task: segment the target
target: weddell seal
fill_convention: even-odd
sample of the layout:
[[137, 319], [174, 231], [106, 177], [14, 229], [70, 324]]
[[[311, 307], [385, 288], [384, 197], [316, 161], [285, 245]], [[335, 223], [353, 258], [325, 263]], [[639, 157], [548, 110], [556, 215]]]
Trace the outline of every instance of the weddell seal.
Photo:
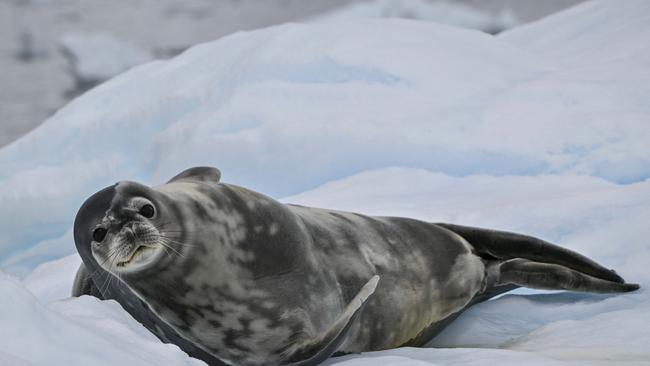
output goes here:
[[212, 365], [316, 365], [332, 355], [423, 345], [469, 306], [518, 287], [597, 292], [624, 292], [638, 289], [639, 285], [626, 283], [616, 273], [579, 254], [529, 236], [448, 224], [435, 224], [407, 218], [378, 217], [285, 204], [244, 188], [220, 182], [220, 173], [216, 168], [198, 167], [184, 171], [165, 184], [153, 187], [127, 181], [105, 188], [88, 199], [79, 210], [74, 225], [75, 244], [83, 262], [75, 280], [73, 296], [86, 294], [117, 301], [136, 319], [163, 341], [174, 343], [189, 354]]

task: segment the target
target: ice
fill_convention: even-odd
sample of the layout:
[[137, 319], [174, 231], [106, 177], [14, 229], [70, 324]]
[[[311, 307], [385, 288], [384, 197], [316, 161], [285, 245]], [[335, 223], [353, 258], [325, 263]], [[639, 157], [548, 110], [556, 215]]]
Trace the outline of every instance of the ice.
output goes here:
[[75, 255], [38, 267], [24, 283], [0, 272], [0, 322], [0, 361], [2, 365], [116, 365], [206, 365], [202, 362], [191, 358], [174, 345], [164, 344], [133, 319], [114, 301], [101, 301], [93, 297], [87, 296], [73, 299], [69, 297], [74, 272], [80, 263], [79, 257]]
[[67, 297], [79, 259], [75, 254], [70, 225], [85, 197], [123, 178], [157, 185], [193, 164], [219, 166], [225, 182], [236, 183], [290, 202], [381, 215], [397, 215], [516, 231], [538, 236], [588, 255], [642, 286], [639, 292], [616, 296], [521, 291], [475, 306], [457, 320], [431, 344], [444, 349], [401, 349], [328, 360], [329, 365], [536, 364], [541, 365], [650, 364], [649, 333], [642, 326], [649, 321], [649, 271], [650, 163], [647, 144], [650, 139], [649, 11], [645, 0], [591, 2], [496, 37], [481, 32], [408, 20], [361, 20], [287, 25], [237, 34], [194, 47], [172, 60], [138, 66], [77, 98], [33, 132], [0, 150], [0, 325], [0, 364], [105, 364], [194, 364], [177, 347], [162, 344], [132, 319], [115, 302]]
[[72, 287], [72, 282], [81, 263], [81, 259], [78, 255], [74, 254], [56, 260], [44, 263], [35, 268], [23, 281], [23, 285], [35, 296], [43, 303], [49, 303], [57, 300], [64, 299], [70, 296]]
[[[254, 32], [241, 33], [193, 48], [175, 59], [138, 66], [76, 99], [29, 135], [0, 150], [0, 216], [11, 229], [0, 240], [0, 258], [5, 258], [0, 266], [14, 273], [24, 273], [34, 266], [19, 253], [28, 247], [41, 246], [43, 241], [63, 237], [83, 199], [99, 188], [127, 178], [158, 184], [191, 165], [214, 165], [222, 169], [226, 181], [239, 183], [277, 197], [298, 192], [362, 170], [400, 163], [462, 174], [478, 170], [533, 172], [539, 169], [538, 159], [512, 152], [492, 151], [472, 144], [464, 137], [463, 126], [454, 127], [465, 113], [454, 107], [482, 90], [500, 90], [540, 72], [529, 65], [535, 60], [483, 33], [404, 20], [381, 21], [377, 20], [343, 24], [287, 25]], [[55, 252], [41, 252], [43, 259], [55, 259]], [[70, 244], [57, 255], [69, 254], [74, 250]], [[393, 52], [405, 56], [399, 60], [392, 57]], [[440, 135], [435, 129], [449, 130]], [[462, 116], [445, 117], [449, 113]]]
[[[548, 18], [521, 26], [513, 30], [502, 33], [499, 37], [522, 48], [533, 52], [547, 61], [567, 69], [582, 68], [599, 65], [606, 65], [610, 67], [601, 77], [609, 76], [613, 72], [617, 77], [622, 67], [630, 66], [647, 78], [648, 70], [641, 67], [640, 59], [649, 60], [647, 41], [650, 36], [650, 30], [647, 25], [648, 19], [645, 15], [650, 11], [650, 2], [637, 0], [620, 2], [604, 0], [586, 2]], [[644, 15], [630, 16], [637, 12]], [[600, 76], [595, 74], [591, 77]]]
[[468, 28], [478, 29], [490, 33], [497, 33], [503, 30], [516, 26], [519, 22], [514, 14], [506, 7], [496, 14], [481, 10], [472, 6], [457, 2], [447, 1], [403, 0], [374, 0], [353, 3], [312, 18], [315, 21], [349, 20], [356, 19], [381, 18], [403, 18], [420, 20]]
[[[321, 0], [299, 1], [274, 0], [212, 1], [144, 0], [134, 2], [113, 1], [93, 0], [69, 0], [61, 1], [39, 0], [17, 0], [13, 1], [0, 1], [0, 67], [2, 71], [0, 78], [0, 146], [4, 146], [40, 124], [70, 100], [81, 89], [90, 85], [75, 85], [75, 80], [60, 48], [60, 38], [68, 34], [81, 35], [106, 34], [122, 43], [126, 42], [159, 58], [171, 57], [197, 43], [213, 40], [241, 29], [255, 29], [311, 16], [354, 0]], [[556, 7], [539, 10], [544, 14]], [[121, 57], [121, 54], [108, 54], [107, 57]], [[95, 49], [97, 54], [104, 53], [102, 49]]]
[[[522, 29], [521, 37], [513, 30], [500, 38], [475, 31], [405, 20], [366, 20], [287, 25], [237, 34], [193, 48], [172, 60], [141, 65], [79, 97], [33, 132], [0, 151], [0, 220], [10, 228], [0, 240], [0, 268], [24, 275], [38, 263], [74, 252], [72, 245], [63, 243], [80, 202], [99, 188], [127, 178], [157, 185], [190, 165], [217, 165], [223, 172], [224, 180], [280, 197], [311, 189], [325, 182], [367, 170], [397, 165], [438, 171], [449, 175], [488, 174], [495, 175], [584, 174], [620, 183], [640, 182], [650, 176], [650, 165], [646, 145], [650, 138], [649, 115], [650, 75], [646, 66], [649, 43], [638, 41], [614, 58], [575, 61], [565, 68], [543, 58], [548, 49], [522, 47], [549, 36], [544, 30], [545, 21], [559, 39], [570, 38], [570, 30], [594, 23], [592, 7], [625, 14], [636, 27], [619, 27], [619, 17], [610, 20], [618, 38], [634, 39], [648, 31], [643, 25], [649, 14], [628, 5], [619, 9], [611, 1], [584, 5], [585, 15], [568, 18], [562, 14]], [[591, 40], [579, 49], [600, 52], [604, 47]]]
[[361, 355], [343, 357], [339, 359], [332, 359], [323, 364], [330, 366], [372, 366], [376, 365], [385, 366], [404, 366], [408, 365], [427, 366], [459, 365], [466, 366], [503, 365], [563, 366], [576, 365], [594, 365], [586, 362], [564, 362], [540, 355], [524, 352], [514, 352], [506, 350], [473, 348], [439, 349], [402, 348], [388, 351], [368, 353]]

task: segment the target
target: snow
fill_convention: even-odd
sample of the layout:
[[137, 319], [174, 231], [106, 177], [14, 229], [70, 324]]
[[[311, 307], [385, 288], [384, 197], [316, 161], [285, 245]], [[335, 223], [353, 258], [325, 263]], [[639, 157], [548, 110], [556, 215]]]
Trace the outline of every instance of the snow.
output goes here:
[[537, 365], [650, 364], [650, 333], [642, 326], [650, 320], [649, 272], [650, 162], [647, 144], [650, 139], [650, 73], [648, 69], [650, 17], [645, 0], [591, 2], [496, 37], [476, 31], [407, 20], [359, 20], [287, 25], [237, 34], [194, 47], [174, 59], [137, 66], [74, 100], [33, 132], [0, 150], [0, 364], [72, 364], [175, 365], [198, 364], [174, 346], [162, 344], [111, 301], [68, 297], [79, 258], [75, 254], [70, 228], [76, 211], [86, 197], [103, 187], [125, 178], [158, 185], [190, 165], [213, 165], [221, 168], [224, 181], [243, 185], [289, 202], [381, 215], [397, 215], [516, 231], [534, 235], [578, 251], [618, 271], [624, 278], [641, 284], [641, 291], [617, 296], [519, 291], [473, 307], [431, 343], [443, 349], [400, 349], [331, 359], [327, 365], [419, 365], [530, 364]]
[[[23, 275], [40, 262], [74, 252], [71, 244], [62, 245], [75, 213], [84, 198], [100, 188], [126, 178], [158, 184], [190, 165], [215, 165], [222, 169], [225, 179], [279, 197], [311, 189], [327, 181], [363, 171], [396, 165], [422, 168], [457, 176], [472, 174], [527, 175], [572, 173], [597, 176], [619, 184], [642, 181], [650, 175], [646, 143], [650, 138], [647, 122], [650, 78], [643, 53], [622, 54], [616, 59], [591, 59], [585, 67], [559, 68], [555, 63], [547, 64], [534, 52], [509, 43], [516, 34], [500, 39], [475, 31], [405, 20], [367, 20], [351, 22], [290, 25], [237, 34], [193, 48], [175, 59], [140, 65], [78, 98], [30, 134], [0, 151], [0, 217], [11, 228], [0, 240], [0, 268]], [[579, 25], [591, 22], [590, 18], [576, 16]], [[631, 14], [644, 19], [644, 11]], [[42, 182], [68, 182], [49, 186]], [[590, 43], [593, 49], [603, 49], [596, 43]], [[607, 2], [600, 7], [617, 7]], [[622, 21], [611, 20], [614, 28]], [[48, 201], [47, 211], [40, 205]]]
[[643, 67], [643, 61], [648, 62], [647, 40], [650, 36], [647, 16], [629, 16], [635, 12], [644, 13], [650, 12], [650, 3], [641, 1], [626, 1], [606, 6], [601, 2], [595, 1], [581, 4], [544, 20], [524, 25], [514, 30], [502, 33], [499, 37], [522, 48], [529, 50], [542, 57], [548, 62], [554, 63], [568, 69], [577, 68], [594, 65], [606, 65], [612, 68], [600, 76], [607, 77], [613, 75], [620, 78], [621, 67], [631, 66], [642, 75], [647, 77], [649, 71]]
[[497, 33], [503, 30], [516, 26], [519, 22], [513, 12], [505, 7], [496, 14], [457, 2], [445, 1], [410, 0], [374, 0], [353, 3], [314, 17], [314, 21], [324, 21], [378, 18], [403, 18], [420, 20], [481, 30], [490, 33]]
[[[68, 298], [74, 269], [80, 262], [77, 256], [48, 264], [36, 270], [26, 285], [0, 272], [0, 293], [10, 295], [0, 297], [0, 341], [0, 359], [3, 365], [105, 365], [205, 365], [200, 361], [190, 358], [176, 346], [162, 343], [126, 313], [116, 301], [101, 301], [89, 295], [74, 299]], [[49, 301], [50, 296], [61, 300]], [[45, 292], [45, 285], [51, 287]]]
[[[4, 146], [40, 124], [65, 104], [82, 89], [89, 88], [89, 84], [75, 85], [75, 79], [60, 47], [60, 39], [66, 35], [90, 35], [103, 34], [130, 44], [159, 58], [168, 58], [197, 43], [215, 39], [238, 30], [258, 28], [304, 18], [350, 2], [354, 0], [283, 0], [205, 1], [149, 0], [128, 1], [76, 0], [55, 1], [43, 0], [20, 0], [16, 1], [0, 1], [0, 70], [0, 122], [0, 146]], [[107, 58], [120, 57], [119, 54], [108, 54]], [[543, 13], [550, 9], [539, 9]]]
[[[456, 107], [465, 100], [476, 100], [477, 93], [496, 92], [540, 73], [533, 58], [488, 35], [473, 31], [402, 20], [378, 20], [339, 24], [287, 25], [260, 31], [237, 34], [193, 48], [169, 62], [159, 61], [139, 66], [98, 87], [69, 104], [31, 134], [0, 150], [0, 213], [13, 229], [0, 239], [0, 267], [22, 274], [34, 266], [20, 252], [34, 246], [52, 248], [45, 241], [64, 237], [82, 200], [99, 188], [127, 178], [158, 184], [191, 165], [214, 165], [222, 169], [225, 179], [277, 196], [292, 194], [365, 169], [384, 167], [399, 163], [465, 175], [474, 171], [535, 172], [542, 168], [536, 157], [504, 150], [503, 143], [486, 148], [470, 142], [464, 132], [467, 115]], [[64, 253], [42, 249], [42, 260], [73, 252], [71, 244]], [[66, 181], [71, 175], [76, 178], [64, 186], [41, 183]], [[42, 201], [48, 201], [48, 210], [41, 209]], [[283, 172], [280, 179], [269, 178]], [[393, 138], [398, 131], [403, 138]]]

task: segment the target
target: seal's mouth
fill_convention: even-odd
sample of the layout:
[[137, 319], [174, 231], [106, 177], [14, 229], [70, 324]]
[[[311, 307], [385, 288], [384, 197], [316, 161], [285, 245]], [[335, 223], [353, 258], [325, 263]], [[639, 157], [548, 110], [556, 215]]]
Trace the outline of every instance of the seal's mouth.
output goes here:
[[148, 245], [138, 245], [125, 260], [119, 261], [115, 265], [122, 268], [126, 266], [131, 263], [141, 262], [145, 261], [153, 255], [156, 250], [156, 247]]

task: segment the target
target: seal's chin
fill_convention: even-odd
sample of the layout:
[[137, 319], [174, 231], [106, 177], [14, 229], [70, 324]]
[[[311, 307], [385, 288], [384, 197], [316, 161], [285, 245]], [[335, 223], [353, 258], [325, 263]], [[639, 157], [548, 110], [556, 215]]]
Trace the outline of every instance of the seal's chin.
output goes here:
[[156, 254], [160, 249], [160, 245], [155, 244], [153, 245], [139, 245], [125, 258], [123, 260], [117, 261], [115, 266], [119, 269], [136, 269], [133, 267], [138, 267], [145, 266], [155, 258]]
[[120, 259], [113, 262], [110, 271], [116, 274], [129, 274], [139, 272], [145, 269], [155, 266], [164, 252], [162, 245], [153, 243], [155, 244], [138, 244], [129, 252], [124, 255]]
[[154, 266], [160, 259], [164, 253], [163, 246], [158, 243], [150, 243], [142, 244], [138, 243], [129, 245], [130, 249], [126, 252], [126, 248], [121, 251], [122, 253], [119, 258], [111, 261], [108, 266], [104, 265], [106, 269], [116, 275], [133, 274]]

